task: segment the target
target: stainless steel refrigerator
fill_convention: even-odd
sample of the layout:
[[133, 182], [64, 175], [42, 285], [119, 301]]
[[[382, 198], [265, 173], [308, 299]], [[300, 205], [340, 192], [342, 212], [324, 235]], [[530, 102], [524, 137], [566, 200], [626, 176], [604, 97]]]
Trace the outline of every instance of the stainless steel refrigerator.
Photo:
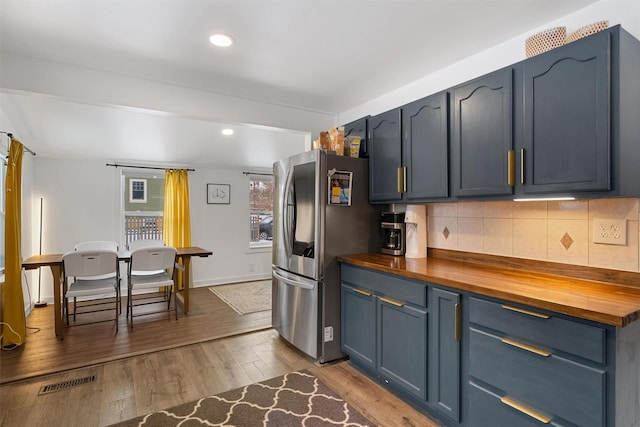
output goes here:
[[273, 280], [272, 325], [284, 339], [321, 363], [341, 358], [340, 309], [340, 271], [336, 256], [340, 255], [380, 251], [379, 209], [368, 203], [368, 160], [335, 155], [316, 150], [302, 153], [274, 163]]

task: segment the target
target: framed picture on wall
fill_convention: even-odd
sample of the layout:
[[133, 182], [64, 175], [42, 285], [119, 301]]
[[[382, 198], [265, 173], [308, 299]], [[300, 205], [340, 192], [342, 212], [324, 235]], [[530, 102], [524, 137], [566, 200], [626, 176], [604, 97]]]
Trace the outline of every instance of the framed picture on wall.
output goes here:
[[207, 204], [230, 204], [230, 184], [207, 184]]

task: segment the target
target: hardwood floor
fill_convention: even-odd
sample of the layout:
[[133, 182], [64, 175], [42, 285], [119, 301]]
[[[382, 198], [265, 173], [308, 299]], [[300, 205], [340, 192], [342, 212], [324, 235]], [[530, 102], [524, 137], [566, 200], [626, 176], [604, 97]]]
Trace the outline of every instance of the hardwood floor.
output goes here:
[[[222, 325], [230, 331], [242, 328], [231, 319], [217, 318], [223, 311], [220, 307], [207, 313], [201, 307], [199, 313], [194, 306], [193, 314], [175, 321], [159, 320], [137, 324], [131, 334], [125, 333], [122, 325], [117, 338], [113, 333], [113, 324], [105, 329], [104, 337], [93, 331], [96, 325], [70, 329], [61, 345], [68, 350], [45, 350], [45, 343], [39, 352], [45, 359], [49, 355], [67, 360], [71, 365], [79, 355], [71, 347], [82, 344], [82, 352], [101, 354], [102, 358], [115, 357], [109, 347], [114, 344], [134, 352], [139, 351], [136, 342], [138, 331], [146, 330], [144, 341], [156, 339], [166, 345], [172, 335], [183, 333], [200, 342], [95, 364], [85, 367], [8, 383], [0, 386], [0, 425], [7, 427], [18, 426], [103, 426], [235, 388], [304, 368], [310, 371], [370, 420], [380, 426], [435, 427], [437, 424], [366, 377], [345, 361], [324, 365], [320, 365], [282, 340], [274, 330], [270, 328], [213, 340], [200, 340], [216, 325]], [[95, 382], [47, 394], [37, 395], [42, 386], [89, 376], [96, 375]], [[198, 288], [194, 301], [207, 307], [216, 303], [210, 300], [210, 291], [200, 293]], [[93, 346], [83, 343], [77, 335], [94, 335]], [[50, 364], [45, 360], [37, 362], [37, 369], [42, 371]], [[1, 355], [2, 372], [9, 371], [5, 366], [6, 354]], [[10, 360], [15, 369], [25, 370], [18, 361]], [[120, 336], [133, 335], [123, 344], [119, 343]], [[54, 334], [51, 330], [43, 330], [37, 334]], [[181, 322], [186, 329], [176, 329]]]
[[182, 313], [180, 304], [178, 321], [166, 314], [152, 315], [134, 319], [134, 329], [128, 327], [125, 313], [119, 316], [119, 331], [115, 333], [115, 322], [108, 322], [65, 328], [63, 341], [55, 337], [53, 326], [53, 306], [35, 309], [27, 319], [27, 327], [41, 328], [36, 334], [32, 328], [28, 330], [26, 343], [15, 350], [0, 352], [0, 384], [13, 381], [114, 360], [146, 353], [267, 328], [271, 326], [271, 311], [265, 311], [243, 315], [238, 314], [206, 287], [191, 289], [190, 315], [186, 316]]

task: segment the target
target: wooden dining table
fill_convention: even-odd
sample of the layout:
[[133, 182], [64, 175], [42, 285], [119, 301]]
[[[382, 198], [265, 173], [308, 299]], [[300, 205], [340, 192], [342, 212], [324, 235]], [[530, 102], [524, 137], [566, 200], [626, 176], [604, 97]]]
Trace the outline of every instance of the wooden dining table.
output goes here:
[[[49, 267], [53, 276], [55, 333], [58, 338], [63, 339], [62, 284], [62, 268], [63, 264], [62, 259], [63, 254], [44, 254], [32, 256], [23, 261], [22, 266], [25, 270], [30, 270], [37, 269], [41, 267]], [[189, 290], [191, 262], [191, 257], [207, 257], [212, 255], [212, 251], [207, 250], [199, 247], [176, 247], [177, 257], [181, 258], [184, 268], [183, 279], [183, 305], [185, 314], [189, 314]], [[130, 258], [130, 251], [122, 251], [118, 253], [119, 261], [129, 262]]]

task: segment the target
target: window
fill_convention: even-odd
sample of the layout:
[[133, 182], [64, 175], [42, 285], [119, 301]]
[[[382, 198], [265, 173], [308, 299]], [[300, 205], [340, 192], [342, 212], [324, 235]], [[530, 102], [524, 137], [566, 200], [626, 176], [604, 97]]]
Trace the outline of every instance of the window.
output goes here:
[[123, 223], [123, 235], [126, 248], [132, 241], [144, 239], [155, 239], [162, 240], [163, 215], [164, 203], [164, 173], [156, 174], [126, 170], [123, 173]]
[[139, 179], [131, 178], [129, 181], [129, 203], [147, 203], [147, 179]]
[[272, 175], [249, 175], [249, 185], [250, 237], [250, 247], [271, 247], [273, 236], [273, 192], [274, 184]]

